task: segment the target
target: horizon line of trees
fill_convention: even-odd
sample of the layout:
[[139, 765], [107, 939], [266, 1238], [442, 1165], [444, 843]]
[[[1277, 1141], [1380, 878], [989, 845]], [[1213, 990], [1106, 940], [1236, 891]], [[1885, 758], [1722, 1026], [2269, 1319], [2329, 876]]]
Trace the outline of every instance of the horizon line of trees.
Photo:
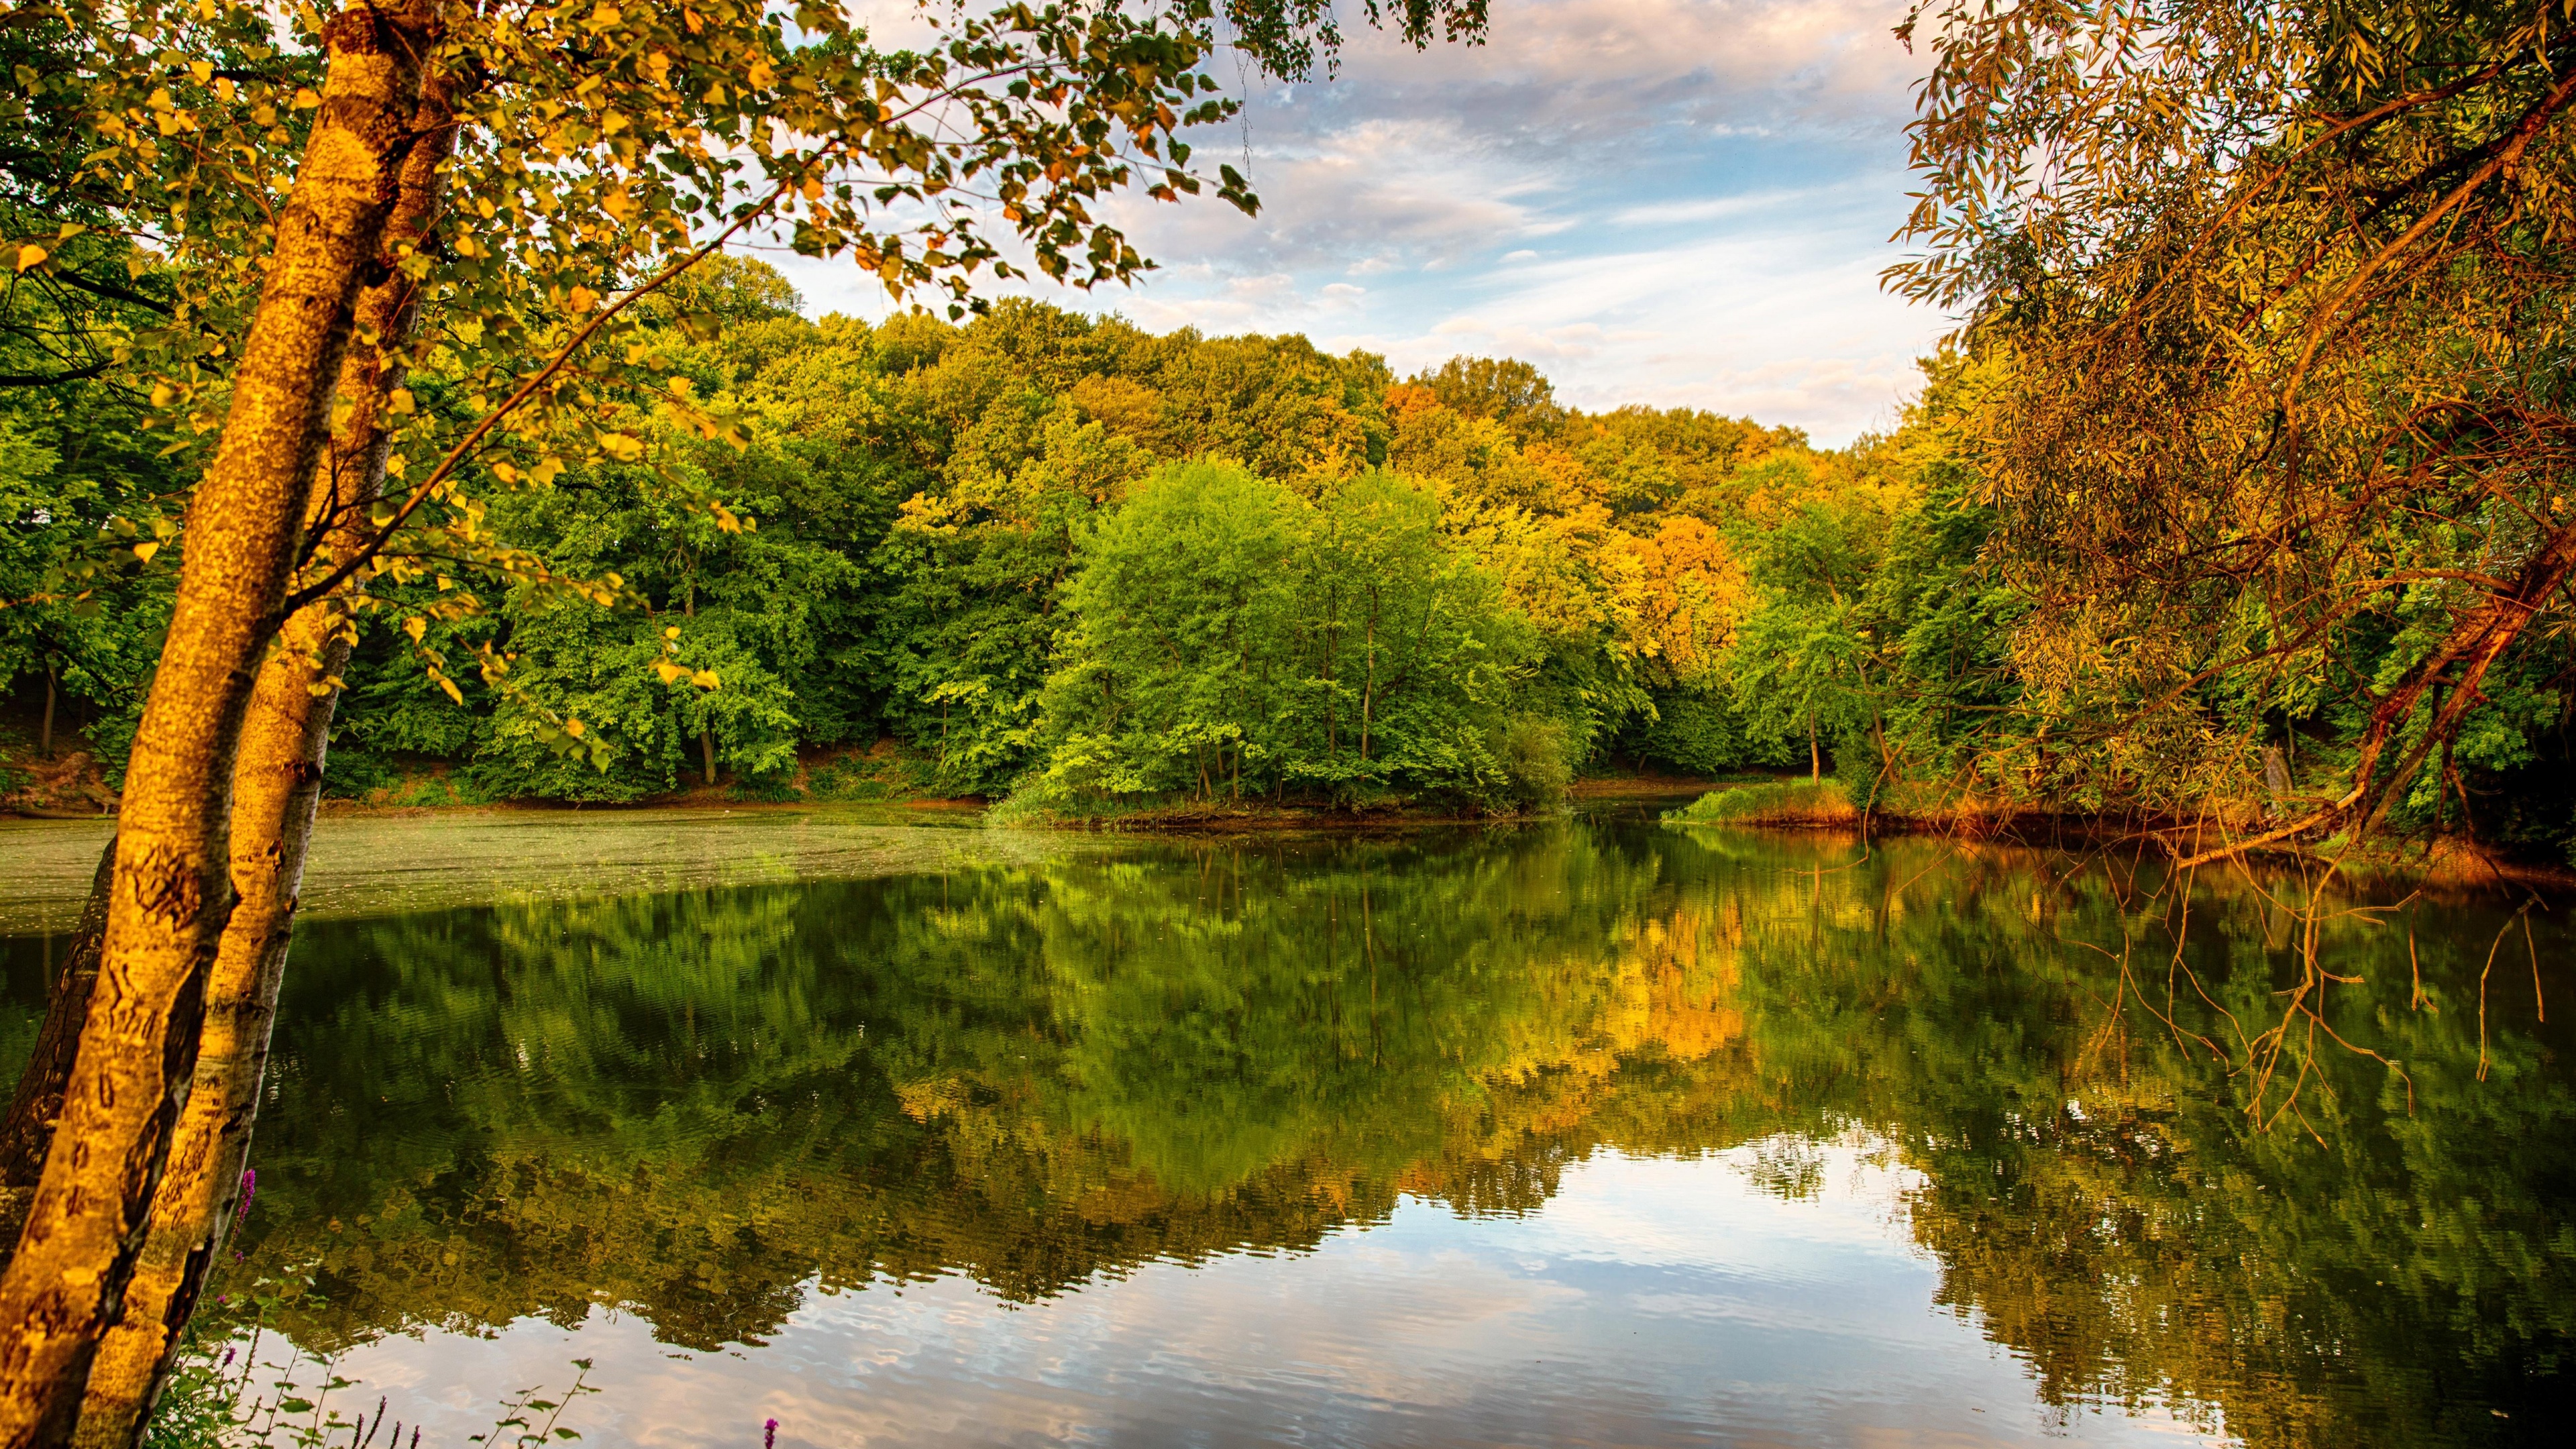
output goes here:
[[[1162, 335], [1017, 299], [959, 327], [923, 314], [806, 320], [786, 279], [759, 261], [719, 256], [683, 285], [669, 312], [717, 320], [698, 338], [668, 327], [672, 374], [742, 422], [740, 446], [666, 426], [637, 458], [569, 467], [548, 490], [495, 499], [491, 520], [558, 575], [620, 577], [638, 602], [603, 610], [537, 582], [446, 619], [435, 608], [455, 582], [431, 577], [383, 590], [392, 606], [360, 621], [331, 752], [332, 788], [355, 795], [443, 761], [472, 796], [635, 802], [704, 783], [781, 798], [817, 753], [894, 738], [917, 752], [931, 787], [1075, 814], [1178, 801], [1418, 802], [1508, 812], [1546, 806], [1577, 772], [1620, 764], [1711, 775], [1747, 770], [1835, 773], [1866, 798], [2119, 810], [2153, 798], [2153, 733], [2092, 747], [2057, 741], [2072, 661], [2060, 606], [2034, 591], [1964, 429], [2009, 371], [1953, 352], [1925, 361], [1926, 388], [1894, 433], [1818, 450], [1798, 431], [1686, 409], [1569, 410], [1529, 363], [1464, 357], [1403, 380], [1374, 355], [1326, 356], [1302, 338]], [[2448, 784], [2396, 802], [2400, 829], [2459, 828], [2545, 856], [2576, 842], [2576, 810], [2564, 783], [2566, 700], [2538, 650], [2450, 752]], [[48, 667], [111, 759], [130, 735], [165, 598], [140, 574], [121, 607], [24, 612], [57, 628], [14, 636], [0, 670], [21, 681]], [[2203, 731], [2239, 741], [2224, 797], [2253, 812], [2349, 763], [2367, 723], [2354, 708], [2254, 709], [2239, 678], [2203, 688]], [[513, 659], [506, 692], [461, 679], [460, 700], [416, 662], [420, 648]], [[562, 717], [589, 721], [594, 749], [567, 755], [549, 735]], [[450, 405], [434, 377], [413, 380], [421, 408]], [[723, 496], [738, 528], [693, 504]]]

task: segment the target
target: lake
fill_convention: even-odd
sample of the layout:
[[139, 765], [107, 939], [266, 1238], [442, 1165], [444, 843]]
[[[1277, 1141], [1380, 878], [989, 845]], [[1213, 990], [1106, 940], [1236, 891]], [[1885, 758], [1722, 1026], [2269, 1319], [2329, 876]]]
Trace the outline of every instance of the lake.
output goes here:
[[[428, 1426], [423, 1443], [462, 1445], [532, 1387], [590, 1444], [737, 1445], [904, 1444], [1943, 1445], [2075, 1442], [2358, 1446], [2554, 1442], [2566, 1424], [2576, 1312], [2576, 1118], [2564, 993], [2568, 904], [2509, 889], [2320, 886], [2287, 867], [2203, 871], [2186, 888], [2152, 862], [1946, 842], [1677, 830], [1616, 810], [1545, 825], [1354, 838], [1155, 840], [1013, 833], [840, 812], [325, 821], [253, 1151], [259, 1187], [206, 1330], [332, 1399]], [[90, 826], [0, 831], [13, 862], [0, 1052], [15, 1073], [99, 834]]]

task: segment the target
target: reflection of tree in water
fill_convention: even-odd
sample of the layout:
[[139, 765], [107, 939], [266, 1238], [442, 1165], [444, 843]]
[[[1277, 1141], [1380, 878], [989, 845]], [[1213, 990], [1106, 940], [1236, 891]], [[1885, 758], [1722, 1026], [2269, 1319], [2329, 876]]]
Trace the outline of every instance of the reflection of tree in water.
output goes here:
[[[2501, 912], [2417, 903], [2401, 922], [2331, 924], [2335, 1027], [2404, 1063], [2404, 1078], [2355, 1053], [2319, 1053], [2301, 1107], [2316, 1133], [2248, 1126], [2248, 1077], [2226, 1020], [2261, 1021], [2297, 967], [2277, 910], [2242, 884], [2198, 893], [2167, 1027], [2171, 914], [2123, 875], [1903, 842], [1845, 870], [1837, 846], [1567, 829], [1477, 841], [1210, 846], [1033, 868], [482, 910], [312, 928], [300, 951], [260, 1144], [259, 1262], [319, 1261], [325, 1301], [290, 1326], [317, 1347], [424, 1323], [479, 1330], [531, 1313], [570, 1323], [603, 1300], [643, 1315], [675, 1345], [758, 1342], [806, 1292], [963, 1271], [1006, 1298], [1035, 1299], [1151, 1259], [1304, 1248], [1415, 1193], [1469, 1214], [1534, 1210], [1569, 1166], [1601, 1148], [1692, 1155], [1752, 1142], [1756, 1184], [1794, 1199], [1822, 1185], [1812, 1141], [1863, 1126], [1917, 1173], [1911, 1231], [1943, 1266], [1942, 1299], [2032, 1364], [2050, 1401], [2166, 1402], [2265, 1445], [2514, 1434], [2484, 1407], [2548, 1395], [2571, 1331], [2569, 1090], [2522, 998], [2488, 998], [2489, 1082], [2477, 1082], [2476, 978]], [[2410, 1010], [2409, 928], [2431, 1009]]]

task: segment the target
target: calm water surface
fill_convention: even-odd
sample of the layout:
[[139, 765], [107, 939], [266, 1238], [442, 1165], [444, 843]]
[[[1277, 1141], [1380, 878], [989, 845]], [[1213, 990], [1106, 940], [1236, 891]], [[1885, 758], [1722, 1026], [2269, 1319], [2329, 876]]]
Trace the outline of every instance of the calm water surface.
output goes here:
[[[2562, 1442], [2576, 1314], [2576, 1111], [2563, 1026], [2537, 1021], [2535, 992], [2564, 991], [2567, 905], [2479, 892], [2312, 900], [2296, 875], [2207, 876], [2187, 896], [2153, 869], [1985, 848], [1672, 831], [1638, 818], [1380, 840], [1121, 843], [777, 816], [625, 825], [661, 876], [597, 875], [600, 835], [522, 836], [439, 854], [399, 823], [332, 822], [297, 943], [254, 1155], [260, 1190], [221, 1290], [246, 1331], [249, 1295], [300, 1285], [264, 1312], [260, 1357], [325, 1356], [352, 1411], [384, 1397], [432, 1443], [464, 1444], [511, 1390], [589, 1385], [561, 1420], [594, 1444], [706, 1445], [801, 1444], [1988, 1444], [2052, 1440], [2324, 1446]], [[0, 1054], [23, 1060], [55, 939], [8, 937]], [[10, 835], [75, 860], [94, 837]], [[387, 872], [436, 877], [387, 896]]]

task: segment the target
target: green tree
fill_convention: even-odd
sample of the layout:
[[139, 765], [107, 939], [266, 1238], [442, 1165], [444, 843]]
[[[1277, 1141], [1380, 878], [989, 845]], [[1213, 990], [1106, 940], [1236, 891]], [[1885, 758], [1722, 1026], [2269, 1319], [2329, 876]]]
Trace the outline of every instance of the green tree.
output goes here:
[[1285, 750], [1284, 728], [1297, 681], [1289, 675], [1294, 605], [1293, 565], [1303, 525], [1293, 493], [1230, 465], [1195, 463], [1168, 466], [1137, 486], [1127, 503], [1082, 541], [1083, 566], [1065, 598], [1077, 631], [1065, 647], [1065, 664], [1047, 681], [1045, 707], [1057, 736], [1048, 767], [1049, 780], [1063, 788], [1117, 795], [1181, 791], [1198, 800], [1241, 799], [1248, 764], [1257, 796]]
[[1851, 503], [1807, 503], [1752, 542], [1749, 571], [1761, 601], [1740, 627], [1730, 658], [1735, 707], [1755, 736], [1779, 742], [1804, 737], [1812, 779], [1822, 777], [1823, 740], [1839, 740], [1875, 726], [1878, 716], [1873, 677], [1875, 642], [1870, 636], [1861, 604], [1876, 546], [1877, 522]]

